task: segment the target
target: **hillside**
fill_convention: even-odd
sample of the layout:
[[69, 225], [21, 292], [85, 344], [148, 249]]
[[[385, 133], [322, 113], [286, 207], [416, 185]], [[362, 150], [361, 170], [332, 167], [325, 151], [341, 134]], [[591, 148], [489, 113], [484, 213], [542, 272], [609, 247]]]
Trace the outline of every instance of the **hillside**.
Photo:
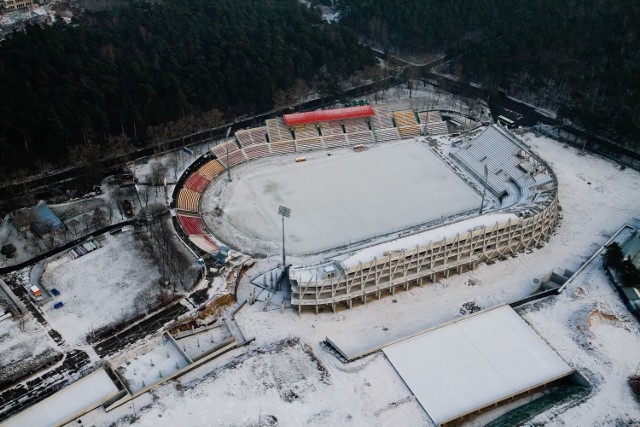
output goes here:
[[70, 24], [56, 23], [51, 26], [29, 26], [25, 32], [15, 33], [0, 45], [0, 143], [0, 176], [15, 173], [17, 169], [31, 170], [130, 150], [132, 146], [211, 126], [221, 121], [272, 107], [275, 99], [284, 99], [340, 80], [374, 61], [371, 54], [347, 28], [325, 23], [318, 14], [294, 0], [271, 2], [254, 2], [246, 0], [168, 0], [160, 3], [133, 2], [127, 7], [111, 11], [87, 13]]
[[341, 13], [341, 22], [363, 35], [370, 42], [385, 49], [415, 55], [433, 52], [449, 52], [455, 57], [443, 71], [461, 79], [480, 83], [492, 91], [505, 90], [508, 94], [543, 107], [552, 109], [589, 131], [607, 136], [639, 151], [640, 145], [635, 138], [640, 130], [640, 49], [639, 41], [640, 11], [635, 1], [621, 0], [614, 2], [568, 0], [561, 2], [542, 0], [519, 2], [500, 0], [477, 1], [467, 0], [453, 2], [445, 1], [395, 0], [380, 2], [361, 0], [341, 0], [336, 4]]

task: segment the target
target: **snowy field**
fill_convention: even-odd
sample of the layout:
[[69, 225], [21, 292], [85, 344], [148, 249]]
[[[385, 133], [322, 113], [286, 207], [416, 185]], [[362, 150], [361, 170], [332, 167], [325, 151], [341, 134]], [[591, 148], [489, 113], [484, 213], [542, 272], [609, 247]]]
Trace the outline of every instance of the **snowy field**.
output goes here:
[[[345, 150], [305, 154], [308, 161], [297, 163], [289, 156], [267, 160], [242, 169], [225, 189], [219, 202], [230, 224], [240, 233], [262, 241], [277, 242], [281, 240], [281, 218], [278, 214], [278, 205], [285, 205], [292, 210], [291, 218], [286, 220], [285, 229], [287, 251], [296, 254], [306, 254], [318, 252], [398, 231], [444, 217], [448, 217], [479, 206], [481, 198], [423, 144], [407, 140], [400, 142], [375, 146], [361, 153]], [[202, 212], [211, 212], [216, 205], [204, 204]]]
[[[65, 253], [49, 262], [41, 280], [47, 289], [56, 288], [61, 294], [43, 307], [46, 316], [52, 327], [62, 334], [69, 343], [83, 343], [88, 332], [115, 323], [138, 312], [134, 303], [135, 296], [142, 290], [156, 284], [160, 276], [158, 270], [144, 254], [142, 245], [133, 233], [123, 233], [113, 236], [104, 234], [99, 241], [102, 247], [78, 259], [70, 260]], [[53, 303], [61, 300], [65, 305], [60, 309], [53, 309]]]
[[0, 382], [9, 381], [23, 375], [29, 368], [52, 362], [59, 354], [55, 343], [35, 318], [29, 316], [24, 321], [10, 318], [0, 322], [0, 342], [2, 346], [0, 353]]

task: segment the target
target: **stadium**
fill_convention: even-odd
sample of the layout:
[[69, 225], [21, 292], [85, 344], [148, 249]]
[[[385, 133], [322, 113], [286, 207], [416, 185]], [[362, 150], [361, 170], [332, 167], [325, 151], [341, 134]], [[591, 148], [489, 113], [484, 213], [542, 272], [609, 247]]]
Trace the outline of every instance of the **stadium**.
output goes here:
[[[234, 139], [219, 144], [189, 167], [174, 189], [174, 223], [182, 239], [201, 257], [217, 253], [221, 244], [255, 257], [276, 256], [282, 249], [281, 236], [286, 238], [286, 252], [298, 261], [288, 268], [291, 290], [291, 304], [301, 312], [305, 307], [314, 310], [348, 308], [399, 290], [435, 282], [456, 273], [474, 269], [478, 263], [491, 262], [543, 244], [553, 232], [559, 218], [556, 177], [550, 167], [525, 144], [502, 126], [474, 123], [459, 133], [460, 120], [452, 112], [403, 110], [390, 112], [386, 106], [360, 106], [291, 114], [266, 120], [265, 126], [237, 131]], [[279, 214], [279, 205], [290, 208], [293, 216], [285, 221]], [[448, 135], [451, 126], [458, 136]]]

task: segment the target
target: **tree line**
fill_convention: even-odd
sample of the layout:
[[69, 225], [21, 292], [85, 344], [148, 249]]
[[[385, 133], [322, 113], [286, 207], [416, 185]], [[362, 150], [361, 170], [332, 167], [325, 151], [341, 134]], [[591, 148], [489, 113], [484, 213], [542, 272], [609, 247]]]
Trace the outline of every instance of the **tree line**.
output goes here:
[[165, 0], [161, 2], [134, 1], [119, 9], [85, 13], [69, 25], [58, 22], [48, 26], [30, 25], [22, 32], [15, 32], [0, 45], [0, 178], [67, 164], [90, 163], [97, 158], [124, 153], [138, 146], [206, 128], [231, 118], [272, 108], [275, 100], [285, 100], [304, 91], [320, 90], [376, 62], [348, 27], [324, 22], [318, 13], [294, 0], [259, 2], [247, 0]]
[[413, 55], [438, 52], [450, 53], [454, 58], [440, 70], [464, 80], [477, 82], [495, 93], [502, 89], [508, 94], [543, 107], [550, 108], [589, 131], [609, 137], [631, 148], [640, 149], [637, 136], [640, 131], [640, 9], [634, 0], [607, 2], [596, 0], [533, 0], [522, 2], [503, 0], [462, 0], [453, 2], [444, 0], [391, 0], [378, 2], [366, 0], [336, 0], [335, 4], [341, 12], [341, 22], [363, 35], [369, 42], [383, 49]]

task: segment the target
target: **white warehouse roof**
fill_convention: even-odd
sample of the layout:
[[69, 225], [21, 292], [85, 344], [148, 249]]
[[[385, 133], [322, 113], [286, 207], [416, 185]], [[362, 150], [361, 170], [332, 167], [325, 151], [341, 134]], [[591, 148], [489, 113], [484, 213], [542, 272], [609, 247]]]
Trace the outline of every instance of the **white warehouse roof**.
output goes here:
[[430, 417], [438, 424], [448, 422], [502, 400], [571, 374], [573, 370], [510, 306], [504, 305], [448, 324], [383, 349], [384, 353]]

